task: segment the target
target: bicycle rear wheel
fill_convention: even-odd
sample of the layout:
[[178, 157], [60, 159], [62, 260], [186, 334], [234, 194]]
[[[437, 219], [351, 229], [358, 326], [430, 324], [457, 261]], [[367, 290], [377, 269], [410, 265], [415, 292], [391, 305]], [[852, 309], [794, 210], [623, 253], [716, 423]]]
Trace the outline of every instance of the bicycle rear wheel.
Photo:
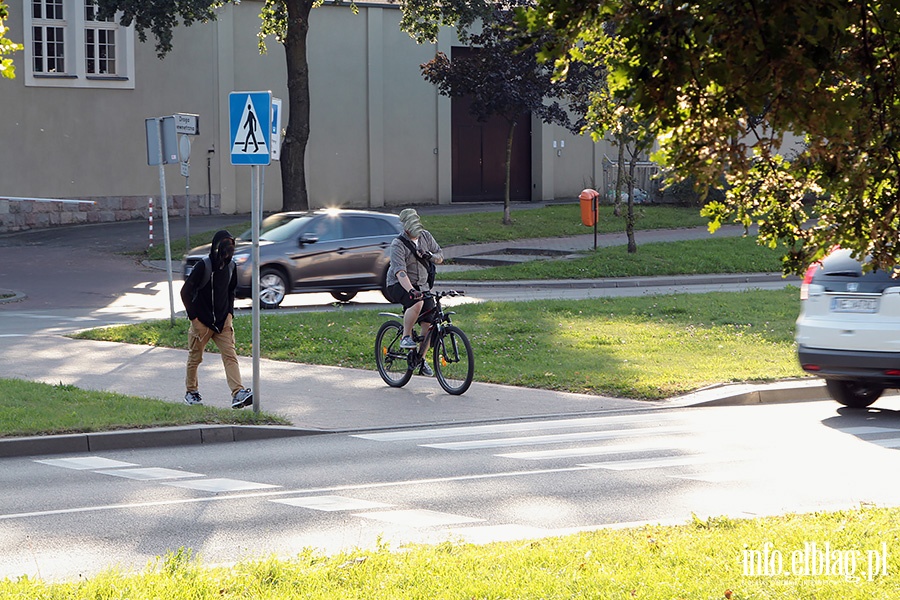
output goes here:
[[375, 346], [375, 358], [378, 371], [383, 380], [391, 387], [402, 387], [410, 380], [412, 373], [408, 363], [408, 355], [409, 351], [400, 347], [403, 329], [401, 323], [394, 321], [388, 321], [382, 324], [376, 335]]
[[451, 395], [459, 395], [464, 393], [471, 385], [474, 373], [474, 363], [473, 352], [469, 341], [464, 333], [457, 327], [453, 325], [448, 325], [437, 339], [434, 349], [434, 366], [437, 380], [443, 389]]

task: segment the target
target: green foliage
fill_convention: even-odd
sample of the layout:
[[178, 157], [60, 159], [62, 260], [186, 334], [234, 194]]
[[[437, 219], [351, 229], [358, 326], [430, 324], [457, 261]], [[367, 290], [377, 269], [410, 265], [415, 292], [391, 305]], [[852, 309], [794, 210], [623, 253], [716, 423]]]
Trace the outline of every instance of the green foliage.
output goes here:
[[15, 77], [15, 68], [12, 59], [6, 56], [14, 52], [22, 50], [23, 46], [5, 37], [9, 29], [4, 25], [4, 21], [8, 18], [8, 7], [4, 2], [0, 1], [0, 77], [12, 79]]
[[[549, 27], [556, 42], [542, 46], [543, 57], [556, 59], [560, 74], [574, 61], [601, 61], [608, 70], [609, 90], [659, 141], [658, 157], [676, 178], [693, 176], [700, 185], [713, 185], [724, 177], [727, 184], [726, 199], [709, 212], [714, 226], [721, 222], [758, 223], [763, 244], [782, 243], [786, 252], [785, 271], [798, 273], [836, 243], [873, 258], [871, 267], [890, 267], [900, 260], [900, 209], [896, 200], [900, 187], [900, 156], [896, 136], [900, 114], [900, 15], [894, 2], [814, 0], [792, 4], [776, 0], [748, 3], [721, 0], [675, 3], [653, 0], [539, 0], [533, 9], [521, 12], [519, 23], [542, 36]], [[803, 143], [790, 143], [795, 133]]]

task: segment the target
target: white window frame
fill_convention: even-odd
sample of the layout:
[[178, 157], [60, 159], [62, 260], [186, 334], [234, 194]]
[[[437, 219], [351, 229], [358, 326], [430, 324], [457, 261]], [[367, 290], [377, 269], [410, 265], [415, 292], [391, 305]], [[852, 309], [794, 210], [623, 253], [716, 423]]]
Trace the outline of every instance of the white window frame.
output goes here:
[[[25, 86], [38, 87], [135, 89], [134, 58], [135, 38], [133, 26], [124, 28], [118, 24], [119, 13], [113, 22], [86, 20], [85, 0], [61, 0], [64, 18], [60, 20], [33, 19], [33, 0], [23, 0], [24, 27], [25, 75]], [[63, 27], [64, 35], [64, 49], [63, 54], [65, 73], [34, 72], [34, 50], [33, 27]], [[87, 73], [87, 37], [86, 32], [89, 28], [96, 32], [101, 30], [113, 31], [115, 39], [115, 56], [116, 74]], [[100, 62], [99, 57], [95, 56], [94, 60]], [[38, 0], [43, 4], [47, 0]]]

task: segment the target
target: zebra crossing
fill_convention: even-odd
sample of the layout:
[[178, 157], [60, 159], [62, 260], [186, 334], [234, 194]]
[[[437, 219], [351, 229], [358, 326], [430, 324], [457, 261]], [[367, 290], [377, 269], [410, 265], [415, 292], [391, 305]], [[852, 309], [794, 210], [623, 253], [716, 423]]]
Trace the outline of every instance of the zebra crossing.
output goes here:
[[[574, 466], [620, 472], [665, 469], [667, 477], [713, 482], [729, 481], [727, 465], [734, 463], [765, 462], [785, 452], [795, 452], [790, 437], [775, 433], [779, 426], [762, 419], [754, 423], [753, 415], [730, 428], [722, 429], [710, 412], [697, 413], [649, 411], [642, 414], [526, 421], [481, 425], [464, 425], [397, 431], [353, 434], [352, 437], [384, 443], [411, 443], [423, 448], [452, 452], [489, 452], [495, 457], [532, 463], [570, 461]], [[852, 426], [825, 428], [811, 422], [811, 432], [818, 436], [839, 436], [887, 449], [900, 448], [900, 430], [888, 427], [868, 426]]]

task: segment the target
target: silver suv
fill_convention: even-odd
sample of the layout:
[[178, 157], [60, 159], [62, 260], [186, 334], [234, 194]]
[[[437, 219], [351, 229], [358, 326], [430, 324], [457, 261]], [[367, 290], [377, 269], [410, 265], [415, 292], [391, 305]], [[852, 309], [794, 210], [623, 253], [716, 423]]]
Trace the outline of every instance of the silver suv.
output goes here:
[[[397, 215], [361, 210], [328, 209], [315, 211], [276, 213], [264, 219], [260, 228], [260, 308], [277, 308], [288, 293], [329, 292], [338, 301], [349, 301], [361, 290], [385, 290], [386, 276], [390, 261], [389, 248], [392, 240], [403, 231]], [[248, 230], [236, 238], [235, 262], [237, 279], [236, 298], [251, 298], [251, 272], [252, 232]], [[195, 264], [209, 254], [209, 244], [192, 249], [183, 262], [183, 275], [186, 279]]]
[[805, 371], [824, 378], [829, 394], [838, 402], [849, 407], [864, 408], [875, 402], [887, 388], [900, 388], [900, 279], [895, 279], [892, 273], [881, 270], [863, 272], [862, 265], [852, 257], [849, 250], [837, 249], [808, 269], [801, 287], [801, 311], [797, 321], [795, 337], [800, 364]]

